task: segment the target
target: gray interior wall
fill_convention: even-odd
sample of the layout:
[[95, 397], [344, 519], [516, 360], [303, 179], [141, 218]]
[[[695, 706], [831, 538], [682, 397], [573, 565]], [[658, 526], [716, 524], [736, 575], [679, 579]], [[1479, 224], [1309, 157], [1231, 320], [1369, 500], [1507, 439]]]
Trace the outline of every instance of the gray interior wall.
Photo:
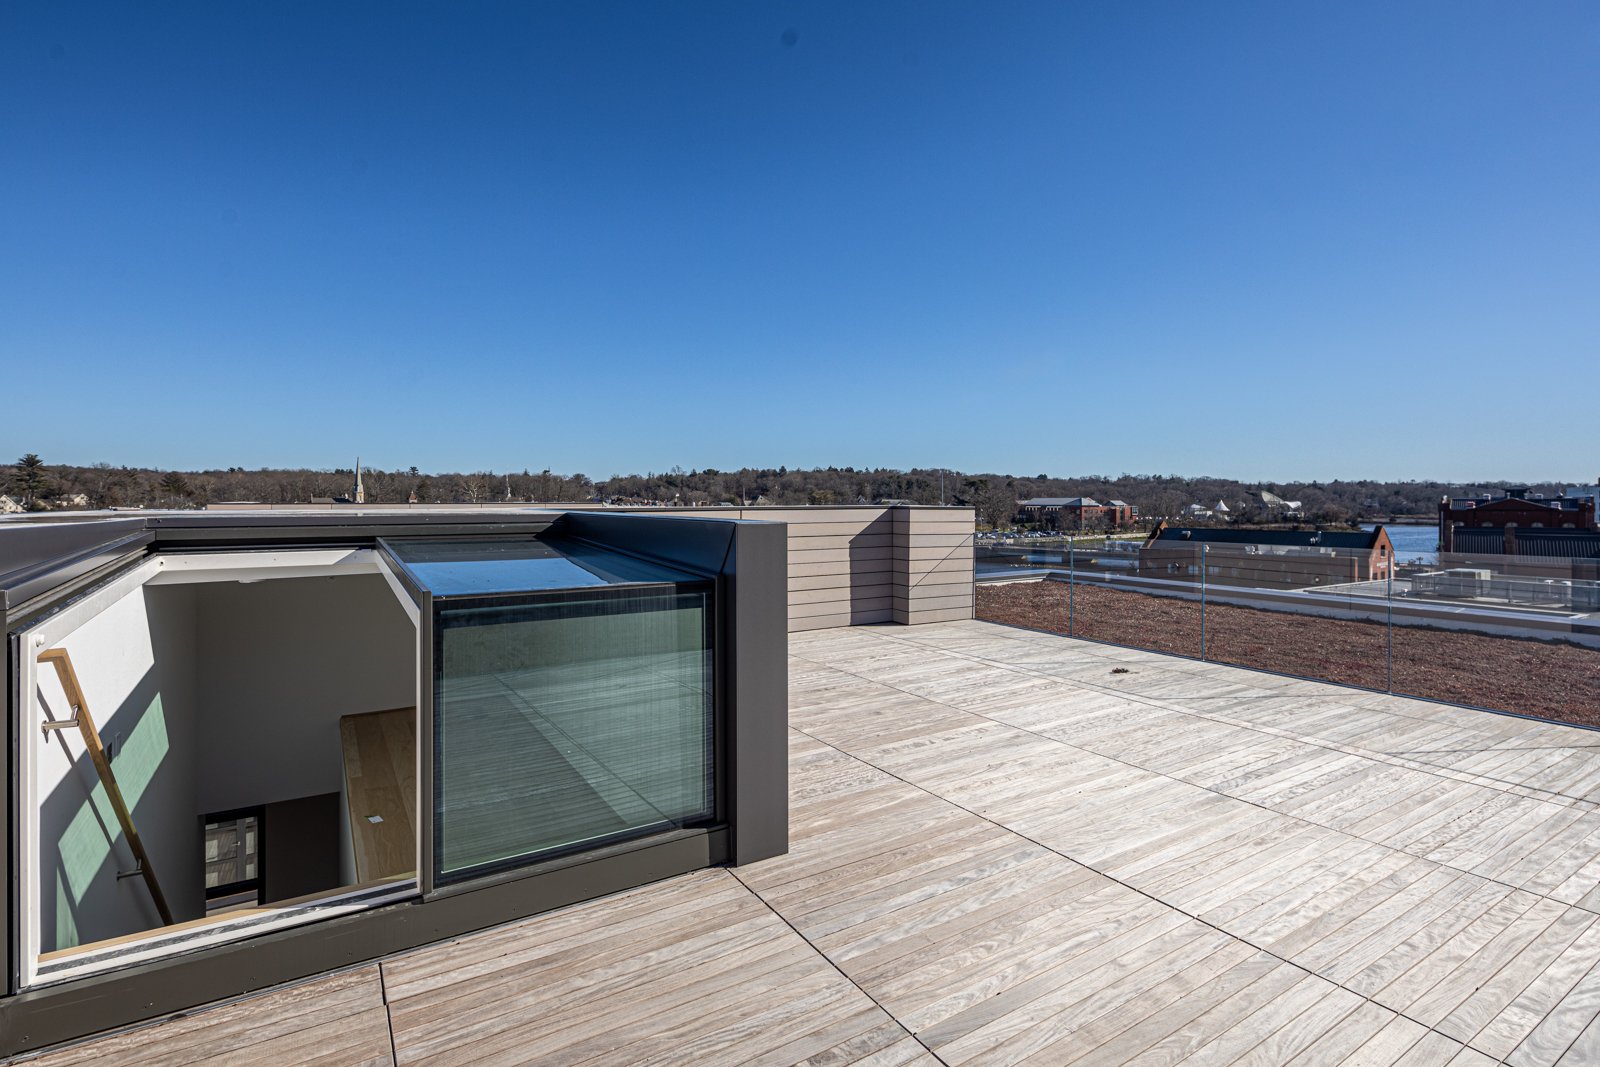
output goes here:
[[203, 813], [341, 791], [342, 759], [338, 722], [342, 715], [411, 706], [415, 703], [415, 630], [383, 578], [377, 575], [346, 575], [198, 586], [197, 697], [200, 758], [197, 801]]
[[265, 903], [274, 903], [327, 891], [353, 882], [342, 879], [343, 858], [342, 849], [347, 833], [341, 832], [342, 794], [331, 793], [268, 804], [264, 812], [266, 862], [263, 869]]
[[[134, 821], [155, 865], [174, 920], [180, 922], [205, 916], [203, 827], [195, 808], [196, 772], [200, 757], [195, 728], [197, 712], [195, 677], [197, 642], [196, 598], [193, 589], [144, 587], [143, 594], [151, 617], [156, 669], [162, 690], [175, 712], [169, 720], [169, 753], [163, 789], [149, 788]], [[160, 851], [153, 848], [149, 833], [159, 825]], [[129, 756], [133, 753], [119, 734], [117, 743], [120, 753]]]
[[[176, 922], [204, 915], [202, 832], [194, 807], [197, 750], [194, 723], [195, 598], [191, 588], [138, 588], [59, 642], [68, 650], [135, 824]], [[41, 951], [47, 952], [154, 928], [162, 924], [142, 878], [117, 878], [118, 871], [134, 869], [134, 862], [79, 732], [72, 728], [46, 736], [39, 753]], [[70, 717], [52, 669], [41, 672], [40, 695], [56, 719]]]
[[[62, 642], [72, 657], [135, 822], [176, 922], [205, 915], [202, 814], [340, 792], [343, 781], [338, 719], [345, 714], [411, 705], [415, 700], [414, 629], [381, 576], [349, 575], [327, 578], [143, 587], [86, 623]], [[66, 730], [45, 738], [40, 759], [40, 854], [41, 950], [45, 952], [155, 928], [161, 924], [142, 879], [116, 877], [134, 864], [77, 730]], [[40, 689], [55, 718], [69, 717], [52, 671], [44, 672]]]

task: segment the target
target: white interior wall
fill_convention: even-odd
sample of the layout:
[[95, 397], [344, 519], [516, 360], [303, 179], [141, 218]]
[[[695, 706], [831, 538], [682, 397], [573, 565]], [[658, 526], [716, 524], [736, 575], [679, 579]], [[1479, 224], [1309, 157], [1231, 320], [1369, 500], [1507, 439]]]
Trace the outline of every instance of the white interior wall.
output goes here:
[[[60, 646], [68, 649], [133, 817], [176, 921], [200, 918], [205, 911], [202, 814], [341, 790], [343, 771], [337, 720], [344, 714], [413, 705], [416, 698], [416, 637], [413, 623], [380, 574], [346, 574], [329, 577], [145, 585], [133, 588], [81, 622], [40, 626], [34, 651]], [[39, 952], [49, 951], [156, 928], [161, 923], [142, 878], [116, 878], [135, 865], [76, 728], [36, 736], [31, 791], [37, 801]], [[38, 664], [34, 722], [72, 715], [52, 667]]]
[[[195, 597], [192, 588], [135, 588], [64, 637], [39, 635], [43, 643], [69, 651], [87, 702], [111, 755], [111, 765], [176, 921], [204, 915], [202, 836], [195, 805], [196, 734], [194, 720]], [[116, 878], [118, 870], [134, 870], [134, 862], [77, 728], [36, 735], [33, 789], [38, 804], [40, 949], [45, 952], [155, 927], [161, 922], [142, 877]], [[54, 719], [72, 717], [53, 668], [39, 664], [37, 693], [40, 703], [27, 726], [35, 730], [46, 708]]]
[[416, 634], [411, 622], [384, 579], [376, 573], [198, 585], [197, 592], [196, 698], [200, 758], [197, 797], [201, 811], [217, 811], [342, 790], [342, 757], [338, 723], [342, 715], [414, 705], [416, 697]]

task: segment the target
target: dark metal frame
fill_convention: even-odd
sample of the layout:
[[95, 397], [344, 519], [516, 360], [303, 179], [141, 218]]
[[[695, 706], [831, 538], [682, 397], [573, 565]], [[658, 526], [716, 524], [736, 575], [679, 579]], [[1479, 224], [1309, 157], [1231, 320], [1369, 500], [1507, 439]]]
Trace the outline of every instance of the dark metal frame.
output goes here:
[[[747, 863], [787, 852], [787, 719], [786, 530], [782, 524], [711, 518], [593, 512], [353, 513], [248, 512], [152, 514], [39, 528], [27, 522], [0, 522], [0, 632], [7, 634], [5, 701], [8, 713], [7, 788], [0, 790], [0, 817], [6, 828], [6, 871], [0, 889], [8, 970], [0, 997], [0, 1056], [29, 1051], [333, 970], [708, 866]], [[548, 530], [692, 572], [715, 575], [714, 600], [718, 825], [660, 833], [451, 885], [430, 887], [425, 896], [57, 984], [19, 991], [16, 804], [21, 652], [13, 633], [157, 552], [336, 546], [374, 548], [379, 537], [527, 537]], [[423, 796], [432, 796], [432, 740], [419, 730]], [[418, 656], [433, 645], [431, 613], [419, 612]], [[422, 872], [433, 869], [431, 834], [424, 834]]]
[[250, 887], [255, 887], [258, 904], [265, 904], [265, 873], [267, 860], [266, 805], [249, 806], [201, 815], [202, 826], [229, 819], [252, 817], [256, 819], [256, 848], [257, 876], [253, 879], [248, 879], [215, 887], [206, 887], [205, 895], [208, 902], [213, 899], [234, 895]]
[[[435, 815], [438, 804], [437, 721], [438, 684], [437, 664], [442, 656], [443, 633], [436, 625], [437, 611], [492, 606], [534, 606], [553, 597], [602, 599], [620, 589], [638, 592], [691, 590], [709, 593], [706, 637], [712, 654], [713, 695], [712, 724], [713, 809], [711, 818], [695, 827], [711, 827], [725, 822], [724, 769], [722, 763], [725, 706], [724, 687], [719, 681], [722, 615], [717, 575], [699, 570], [687, 571], [695, 580], [683, 583], [656, 581], [618, 583], [593, 589], [507, 592], [441, 596], [426, 588], [394, 551], [398, 544], [411, 544], [444, 538], [377, 538], [376, 548], [386, 567], [411, 597], [419, 612], [419, 659], [420, 685], [417, 732], [422, 751], [419, 772], [419, 833], [421, 860], [417, 884], [423, 899], [430, 899], [437, 890], [487, 876], [509, 875], [532, 866], [534, 853], [447, 876], [438, 866], [442, 830]], [[632, 833], [616, 839], [573, 846], [570, 853], [580, 852], [647, 835]], [[645, 558], [612, 545], [597, 545], [610, 551]], [[544, 858], [557, 858], [561, 853], [548, 853]]]

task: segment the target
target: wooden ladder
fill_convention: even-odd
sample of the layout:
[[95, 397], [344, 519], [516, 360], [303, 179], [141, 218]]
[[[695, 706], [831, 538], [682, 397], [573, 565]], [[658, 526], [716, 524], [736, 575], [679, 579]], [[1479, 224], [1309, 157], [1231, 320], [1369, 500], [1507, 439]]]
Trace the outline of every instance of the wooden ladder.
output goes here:
[[173, 918], [107, 757], [98, 730], [92, 717], [67, 650], [58, 648], [44, 651], [38, 655], [38, 662], [53, 664], [72, 711], [73, 718], [43, 722], [41, 729], [47, 734], [53, 730], [63, 730], [76, 726], [84, 739], [89, 754], [137, 863], [136, 873], [141, 875], [149, 890], [164, 925], [173, 925]]

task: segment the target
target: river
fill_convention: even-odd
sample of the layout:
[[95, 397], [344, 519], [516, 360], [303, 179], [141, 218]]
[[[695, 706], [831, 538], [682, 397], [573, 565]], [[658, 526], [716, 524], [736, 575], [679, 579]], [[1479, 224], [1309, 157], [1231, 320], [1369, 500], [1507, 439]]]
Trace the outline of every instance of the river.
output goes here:
[[[1432, 564], [1437, 562], [1438, 534], [1438, 525], [1400, 525], [1390, 524], [1385, 527], [1394, 546], [1397, 560], [1404, 562], [1419, 560], [1424, 563]], [[1373, 524], [1364, 524], [1362, 529], [1373, 530]]]

